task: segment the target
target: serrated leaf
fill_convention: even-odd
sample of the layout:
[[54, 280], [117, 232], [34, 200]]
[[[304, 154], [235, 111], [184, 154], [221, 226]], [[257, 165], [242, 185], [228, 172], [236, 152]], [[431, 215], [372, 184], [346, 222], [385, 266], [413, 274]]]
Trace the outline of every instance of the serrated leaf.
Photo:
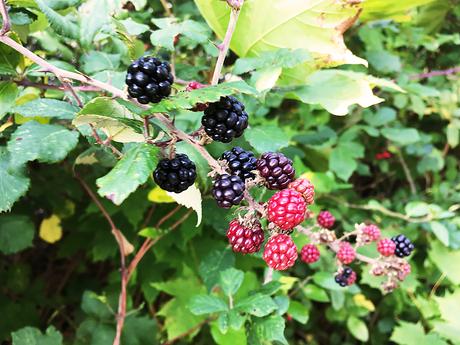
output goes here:
[[215, 296], [209, 295], [199, 295], [193, 297], [190, 302], [188, 306], [191, 312], [196, 315], [210, 314], [215, 313], [227, 311], [228, 307], [226, 303], [221, 299]]
[[78, 111], [80, 110], [78, 107], [67, 102], [53, 99], [39, 98], [15, 107], [11, 110], [25, 117], [48, 117], [52, 118], [65, 119], [73, 119]]
[[260, 293], [255, 294], [247, 297], [235, 304], [235, 309], [241, 312], [245, 312], [258, 317], [262, 317], [269, 314], [278, 308], [277, 304], [273, 300], [271, 297]]
[[46, 1], [40, 0], [35, 0], [37, 4], [40, 9], [45, 15], [50, 25], [57, 33], [62, 35], [66, 37], [75, 39], [79, 37], [78, 36], [79, 29], [77, 25], [69, 20], [70, 19], [64, 17], [47, 5]]
[[3, 215], [0, 219], [0, 251], [5, 254], [10, 254], [18, 252], [31, 246], [34, 236], [34, 226], [28, 217], [24, 216], [8, 215]]
[[[289, 136], [285, 134], [279, 126], [269, 125], [259, 126], [245, 130], [244, 136], [246, 139], [256, 151], [260, 153], [270, 151], [278, 151], [283, 148], [289, 145]], [[268, 137], [271, 140], [267, 140]]]
[[243, 281], [244, 277], [244, 272], [233, 268], [228, 268], [220, 273], [220, 285], [222, 289], [227, 296], [233, 295], [237, 292], [241, 285]]
[[6, 81], [2, 81], [1, 83], [0, 81], [0, 120], [2, 119], [4, 115], [10, 111], [14, 104], [17, 96], [18, 94], [18, 89], [15, 83]]
[[12, 339], [13, 345], [62, 345], [63, 341], [62, 335], [52, 326], [49, 326], [46, 331], [44, 335], [39, 329], [31, 327], [26, 327], [12, 333]]
[[460, 252], [449, 249], [437, 241], [432, 241], [430, 251], [429, 249], [428, 255], [430, 259], [437, 267], [440, 271], [444, 273], [451, 282], [455, 284], [460, 284], [460, 272], [458, 269], [458, 263], [460, 259]]
[[39, 232], [39, 237], [46, 242], [50, 243], [54, 243], [58, 241], [62, 238], [62, 231], [61, 220], [58, 216], [53, 214], [51, 217], [43, 219], [40, 225]]
[[70, 151], [74, 149], [78, 142], [78, 132], [71, 131], [59, 125], [41, 124], [34, 121], [30, 121], [20, 126], [14, 133], [9, 141], [7, 147], [11, 155], [11, 163], [18, 166], [26, 162], [36, 160], [47, 163], [53, 163], [58, 162], [64, 159]]
[[142, 113], [144, 115], [148, 115], [161, 112], [169, 112], [173, 110], [188, 109], [192, 109], [197, 103], [205, 103], [218, 101], [220, 97], [232, 95], [239, 92], [240, 93], [255, 95], [258, 92], [243, 81], [237, 81], [235, 82], [229, 82], [211, 86], [207, 86], [203, 88], [190, 91], [183, 91], [179, 92], [175, 95], [165, 98], [161, 101]]
[[123, 157], [107, 175], [96, 180], [96, 183], [99, 188], [98, 193], [102, 196], [107, 198], [117, 205], [119, 205], [133, 192], [141, 185], [145, 183], [153, 171], [158, 161], [158, 157], [159, 149], [153, 145], [143, 143], [133, 147], [125, 153]]
[[72, 121], [73, 125], [77, 127], [91, 124], [105, 132], [106, 134], [111, 140], [124, 143], [131, 142], [144, 142], [145, 139], [142, 133], [142, 124], [141, 120], [138, 116], [133, 114], [126, 108], [111, 98], [107, 97], [97, 97], [86, 104], [84, 108], [78, 113], [76, 118]]
[[0, 151], [0, 212], [10, 210], [12, 206], [20, 197], [24, 195], [29, 188], [30, 184], [30, 179], [24, 175], [24, 166], [12, 166], [10, 163], [10, 155], [3, 147]]
[[184, 191], [180, 193], [167, 192], [167, 194], [175, 200], [179, 204], [192, 209], [196, 212], [197, 216], [197, 221], [196, 225], [197, 227], [201, 224], [202, 216], [202, 198], [200, 190], [194, 184]]
[[283, 317], [278, 315], [274, 315], [266, 318], [260, 319], [256, 319], [251, 329], [250, 338], [254, 344], [264, 344], [268, 343], [272, 344], [278, 342], [284, 345], [289, 345], [284, 335], [285, 321]]
[[366, 325], [363, 321], [358, 318], [354, 316], [350, 316], [347, 320], [347, 327], [351, 334], [357, 339], [364, 342], [367, 342], [369, 338], [369, 333], [368, 329]]
[[395, 327], [390, 339], [398, 344], [403, 345], [447, 345], [447, 343], [440, 338], [439, 335], [432, 333], [426, 334], [423, 327], [420, 322], [416, 324], [402, 321], [399, 321], [399, 325]]

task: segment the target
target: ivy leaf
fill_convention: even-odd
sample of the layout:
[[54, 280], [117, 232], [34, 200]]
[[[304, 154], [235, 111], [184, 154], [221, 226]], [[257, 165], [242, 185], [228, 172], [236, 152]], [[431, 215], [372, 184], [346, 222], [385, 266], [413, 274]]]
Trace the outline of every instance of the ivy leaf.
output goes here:
[[187, 109], [191, 109], [198, 103], [205, 103], [218, 101], [223, 96], [228, 96], [239, 92], [241, 93], [254, 95], [258, 92], [243, 81], [236, 81], [234, 82], [229, 82], [194, 90], [190, 91], [183, 91], [179, 92], [175, 95], [165, 98], [161, 101], [142, 113], [143, 115], [147, 115], [159, 112], [169, 112], [173, 110]]
[[340, 142], [336, 148], [332, 151], [329, 162], [329, 168], [339, 177], [343, 180], [347, 181], [358, 166], [357, 161], [358, 158], [364, 158], [364, 147], [356, 142]]
[[396, 143], [401, 145], [405, 145], [412, 144], [417, 142], [421, 139], [417, 130], [413, 128], [383, 128], [381, 131], [382, 135], [388, 139]]
[[347, 320], [347, 327], [351, 334], [357, 339], [363, 342], [367, 342], [369, 338], [369, 333], [368, 329], [366, 325], [363, 321], [358, 318], [354, 316], [350, 316]]
[[159, 149], [153, 145], [142, 143], [131, 148], [108, 174], [96, 180], [96, 183], [99, 188], [98, 192], [101, 196], [106, 197], [118, 206], [133, 192], [141, 185], [146, 182], [158, 162], [158, 157]]
[[215, 250], [209, 253], [202, 261], [199, 267], [199, 272], [205, 284], [209, 291], [219, 282], [220, 276], [220, 272], [234, 265], [235, 258], [231, 250], [227, 249], [223, 250]]
[[235, 304], [235, 309], [239, 311], [248, 313], [255, 316], [260, 317], [266, 316], [278, 308], [277, 304], [273, 300], [272, 298], [266, 295], [259, 293], [255, 294], [247, 297]]
[[52, 326], [47, 328], [45, 335], [39, 329], [31, 327], [26, 327], [12, 333], [12, 339], [13, 345], [62, 345], [63, 341], [62, 335]]
[[194, 296], [190, 302], [189, 307], [190, 310], [193, 314], [198, 315], [209, 314], [227, 311], [228, 307], [226, 303], [221, 299], [215, 296], [207, 295], [197, 295], [199, 296]]
[[[11, 82], [3, 81], [4, 82], [0, 82], [0, 121], [6, 113], [8, 113], [13, 106], [15, 102], [16, 98], [18, 94], [18, 89], [15, 83]], [[0, 74], [2, 74], [1, 71], [0, 69]]]
[[[258, 126], [245, 131], [244, 136], [249, 143], [256, 149], [256, 151], [260, 153], [270, 151], [278, 151], [283, 148], [289, 145], [289, 137], [283, 132], [279, 126], [269, 125], [263, 126]], [[267, 140], [268, 137], [271, 140]]]
[[111, 98], [107, 97], [97, 97], [87, 103], [83, 109], [78, 114], [76, 118], [72, 122], [74, 126], [79, 127], [91, 124], [105, 132], [105, 133], [111, 140], [124, 143], [131, 142], [144, 142], [145, 139], [142, 133], [142, 124], [141, 120], [138, 116], [133, 114], [126, 108]]
[[263, 319], [256, 319], [254, 323], [249, 336], [250, 338], [250, 343], [260, 345], [269, 343], [278, 342], [284, 345], [289, 345], [284, 335], [285, 321], [283, 317], [278, 315], [274, 315]]
[[10, 254], [18, 252], [31, 246], [35, 232], [33, 224], [28, 217], [24, 216], [8, 215], [3, 215], [0, 219], [0, 251], [5, 254]]
[[220, 285], [222, 289], [227, 296], [233, 295], [237, 292], [241, 285], [243, 281], [244, 277], [244, 272], [233, 268], [228, 268], [220, 273]]
[[17, 166], [12, 166], [10, 163], [10, 155], [3, 147], [0, 151], [0, 212], [10, 210], [12, 206], [20, 197], [24, 195], [29, 188], [30, 184], [30, 179], [24, 175], [24, 166], [21, 165]]
[[42, 98], [36, 99], [13, 108], [12, 112], [18, 113], [25, 117], [39, 117], [63, 119], [73, 119], [78, 111], [80, 110], [78, 107], [67, 102], [53, 99]]
[[185, 20], [180, 22], [175, 18], [163, 18], [159, 19], [152, 19], [153, 23], [160, 29], [152, 32], [150, 38], [152, 45], [162, 47], [172, 51], [174, 50], [174, 38], [179, 34], [184, 36], [195, 42], [202, 43], [206, 42], [209, 38], [209, 31], [207, 27], [200, 23], [192, 20]]
[[57, 125], [41, 124], [34, 121], [29, 121], [18, 128], [12, 135], [7, 147], [11, 155], [11, 161], [14, 166], [19, 166], [28, 161], [37, 160], [41, 162], [50, 163], [58, 162], [64, 159], [70, 151], [74, 149], [78, 142], [78, 132], [70, 131], [64, 127]]

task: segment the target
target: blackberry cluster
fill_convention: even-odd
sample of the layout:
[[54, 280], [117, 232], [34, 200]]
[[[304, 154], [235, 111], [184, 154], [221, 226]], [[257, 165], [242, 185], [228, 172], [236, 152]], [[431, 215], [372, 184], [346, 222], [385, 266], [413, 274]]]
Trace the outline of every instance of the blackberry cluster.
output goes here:
[[222, 174], [215, 180], [212, 191], [213, 196], [219, 206], [223, 208], [229, 208], [234, 205], [238, 205], [242, 200], [245, 187], [244, 181], [238, 176], [234, 175]]
[[335, 277], [335, 282], [341, 286], [342, 287], [348, 286], [353, 284], [355, 282], [356, 278], [356, 273], [349, 267], [344, 267]]
[[281, 153], [273, 152], [265, 152], [257, 161], [257, 169], [262, 177], [265, 179], [265, 183], [268, 189], [277, 190], [285, 189], [293, 180], [295, 175], [295, 171], [292, 160], [291, 160]]
[[400, 258], [409, 256], [414, 249], [415, 248], [413, 244], [407, 237], [402, 234], [399, 235], [391, 238], [392, 241], [396, 244], [396, 248], [394, 253], [397, 257], [401, 257]]
[[254, 155], [251, 151], [246, 151], [240, 147], [235, 147], [230, 150], [226, 151], [222, 154], [221, 159], [226, 161], [230, 170], [232, 174], [239, 176], [243, 181], [247, 179], [251, 179], [256, 176], [251, 172], [256, 169], [256, 164], [257, 160]]
[[162, 159], [158, 164], [153, 174], [155, 182], [163, 189], [170, 192], [180, 193], [184, 191], [194, 184], [196, 177], [196, 165], [184, 154], [178, 154], [172, 159]]
[[153, 57], [142, 57], [135, 61], [129, 66], [125, 81], [128, 86], [128, 94], [132, 97], [137, 99], [139, 103], [146, 104], [150, 102], [155, 103], [160, 102], [162, 98], [169, 96], [171, 92], [171, 86], [174, 80], [169, 63], [167, 62], [163, 62]]
[[209, 104], [202, 118], [202, 124], [204, 127], [205, 131], [213, 140], [225, 143], [231, 142], [233, 138], [236, 138], [241, 136], [248, 125], [248, 114], [244, 111], [245, 106], [234, 97], [229, 96], [227, 97], [221, 97], [219, 101]]

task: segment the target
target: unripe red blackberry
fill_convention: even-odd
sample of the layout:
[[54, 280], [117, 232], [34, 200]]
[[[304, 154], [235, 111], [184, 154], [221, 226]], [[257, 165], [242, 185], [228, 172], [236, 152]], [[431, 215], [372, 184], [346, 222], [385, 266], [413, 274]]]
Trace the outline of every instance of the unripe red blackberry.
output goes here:
[[313, 263], [319, 260], [320, 254], [320, 252], [316, 245], [312, 244], [307, 244], [302, 247], [301, 252], [301, 260], [306, 263], [308, 264]]
[[268, 202], [268, 209], [267, 216], [268, 220], [283, 230], [288, 230], [292, 229], [299, 224], [305, 219], [306, 203], [301, 194], [295, 190], [289, 189], [284, 189], [274, 194]]
[[335, 217], [328, 211], [322, 211], [318, 214], [317, 219], [317, 223], [323, 228], [327, 229], [331, 229], [334, 225], [335, 221]]
[[295, 175], [295, 171], [292, 160], [291, 160], [281, 153], [275, 152], [265, 152], [257, 161], [257, 169], [260, 174], [260, 176], [264, 178], [266, 187], [273, 190], [280, 190], [286, 188], [291, 181], [293, 181]]
[[196, 177], [196, 165], [184, 154], [178, 154], [172, 159], [162, 159], [158, 164], [153, 174], [155, 182], [163, 189], [170, 192], [180, 193], [184, 191], [194, 184]]
[[230, 244], [234, 252], [239, 252], [243, 254], [246, 254], [258, 252], [264, 240], [264, 233], [261, 226], [260, 222], [255, 222], [249, 227], [241, 225], [238, 220], [235, 219], [230, 222], [228, 231], [227, 232], [227, 236]]
[[244, 195], [245, 185], [239, 176], [233, 175], [224, 174], [219, 176], [214, 182], [212, 193], [219, 206], [223, 208], [229, 208], [234, 205], [238, 205], [242, 200]]
[[224, 152], [221, 157], [222, 160], [226, 161], [228, 167], [232, 174], [237, 175], [243, 180], [250, 179], [255, 177], [254, 173], [252, 173], [256, 168], [256, 159], [251, 151], [247, 151], [239, 147], [235, 147], [230, 150]]
[[162, 98], [169, 96], [171, 92], [171, 87], [173, 83], [174, 79], [169, 63], [165, 62], [153, 57], [149, 57], [145, 56], [138, 59], [129, 66], [125, 81], [128, 87], [128, 94], [132, 97], [137, 99], [139, 103], [146, 104], [150, 102], [155, 103], [160, 102]]
[[403, 281], [411, 272], [411, 267], [409, 263], [405, 262], [403, 262], [400, 266], [397, 276], [398, 280]]
[[290, 236], [283, 234], [277, 234], [268, 240], [264, 250], [263, 257], [268, 266], [276, 270], [285, 270], [293, 266], [298, 256], [296, 247]]
[[205, 110], [202, 119], [202, 124], [204, 127], [205, 131], [213, 140], [225, 143], [231, 142], [233, 138], [240, 137], [248, 126], [248, 114], [243, 110], [245, 109], [244, 105], [231, 95], [227, 97], [221, 97], [219, 101], [209, 104]]
[[390, 256], [394, 255], [396, 247], [396, 244], [391, 240], [387, 238], [383, 238], [385, 239], [381, 239], [377, 244], [377, 249], [380, 254], [387, 257]]
[[364, 240], [367, 242], [377, 241], [381, 236], [381, 232], [379, 228], [379, 227], [374, 224], [371, 224], [367, 225], [362, 228], [362, 232]]
[[350, 243], [346, 242], [341, 242], [339, 246], [339, 248], [337, 252], [337, 259], [344, 264], [348, 264], [355, 260], [356, 254], [355, 249], [352, 247]]
[[299, 178], [293, 181], [294, 182], [289, 183], [288, 188], [293, 189], [301, 193], [308, 205], [310, 205], [314, 203], [314, 198], [315, 194], [313, 185], [308, 179], [304, 178]]
[[404, 257], [409, 256], [414, 249], [415, 248], [412, 242], [402, 234], [399, 235], [391, 238], [391, 240], [396, 244], [395, 255], [400, 258]]

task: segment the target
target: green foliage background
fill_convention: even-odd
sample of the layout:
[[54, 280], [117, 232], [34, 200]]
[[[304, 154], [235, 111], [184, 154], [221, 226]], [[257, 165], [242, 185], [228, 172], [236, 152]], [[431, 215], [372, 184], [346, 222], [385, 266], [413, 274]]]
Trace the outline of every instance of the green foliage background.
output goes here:
[[[177, 126], [188, 132], [198, 129], [202, 113], [188, 111], [197, 102], [214, 101], [222, 95], [238, 93], [250, 113], [250, 128], [234, 143], [257, 152], [279, 149], [294, 160], [297, 171], [311, 179], [316, 187], [316, 201], [311, 210], [329, 209], [338, 218], [339, 232], [352, 230], [356, 222], [373, 221], [389, 236], [402, 232], [414, 241], [417, 249], [411, 258], [412, 274], [397, 291], [383, 296], [378, 279], [369, 275], [367, 266], [358, 267], [358, 284], [343, 290], [333, 283], [334, 257], [325, 250], [320, 261], [310, 266], [298, 262], [289, 272], [275, 273], [273, 282], [262, 286], [265, 264], [259, 255], [244, 257], [231, 253], [224, 233], [233, 214], [218, 208], [209, 195], [210, 181], [206, 161], [184, 143], [177, 144], [178, 152], [186, 152], [197, 162], [204, 220], [196, 228], [197, 217], [183, 206], [165, 223], [160, 219], [177, 206], [159, 193], [150, 177], [160, 149], [143, 143], [141, 110], [97, 92], [77, 91], [86, 106], [81, 110], [64, 91], [40, 87], [47, 83], [59, 85], [59, 81], [5, 45], [0, 44], [0, 211], [0, 314], [0, 341], [4, 344], [25, 345], [105, 345], [113, 342], [120, 282], [118, 248], [105, 219], [74, 177], [74, 170], [103, 198], [101, 202], [134, 248], [138, 249], [145, 237], [160, 238], [142, 260], [128, 287], [128, 313], [122, 339], [123, 345], [176, 344], [372, 344], [431, 345], [460, 344], [460, 269], [460, 176], [459, 172], [460, 82], [457, 65], [460, 57], [460, 7], [457, 0], [353, 1], [292, 1], [246, 0], [224, 69], [230, 82], [215, 88], [170, 97], [148, 111], [165, 111], [175, 116]], [[172, 0], [173, 17], [168, 17], [157, 0], [8, 0], [14, 33], [9, 36], [55, 65], [70, 71], [76, 70], [123, 89], [126, 68], [133, 59], [148, 53], [174, 60], [178, 78], [208, 82], [218, 52], [213, 43], [225, 33], [229, 10], [224, 0]], [[103, 139], [108, 132], [124, 156], [120, 162], [110, 149], [100, 146], [92, 136], [87, 122], [94, 122]], [[38, 230], [51, 215], [59, 217], [64, 235], [55, 242]], [[214, 143], [206, 147], [217, 158], [229, 145]], [[342, 38], [343, 25], [362, 9], [362, 14]], [[456, 68], [445, 75], [422, 75], [431, 70]], [[379, 161], [375, 155], [388, 149], [393, 157]], [[293, 235], [299, 249], [306, 239]], [[376, 255], [375, 248], [368, 248], [363, 254]], [[269, 192], [258, 196], [267, 201]], [[158, 124], [154, 135], [163, 130]]]

